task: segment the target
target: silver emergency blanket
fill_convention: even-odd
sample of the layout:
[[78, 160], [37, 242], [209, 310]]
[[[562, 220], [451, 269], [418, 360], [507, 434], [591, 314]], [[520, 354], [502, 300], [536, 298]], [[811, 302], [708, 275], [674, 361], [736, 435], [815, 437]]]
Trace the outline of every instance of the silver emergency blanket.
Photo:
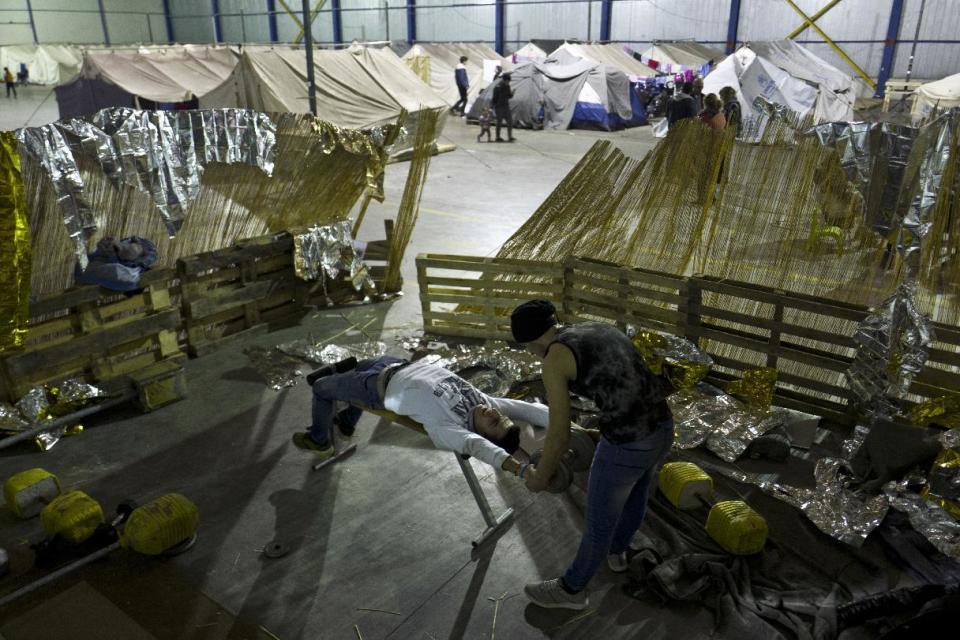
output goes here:
[[[50, 419], [54, 415], [64, 415], [87, 405], [90, 401], [107, 395], [102, 389], [78, 379], [68, 379], [55, 386], [36, 386], [23, 395], [17, 403], [15, 409], [4, 403], [0, 403], [0, 431], [16, 433], [37, 427], [44, 420]], [[55, 429], [38, 434], [34, 440], [43, 452], [53, 447], [62, 437], [82, 432], [82, 425], [66, 425]]]
[[922, 478], [912, 478], [908, 477], [900, 482], [891, 482], [884, 485], [883, 490], [892, 507], [907, 514], [912, 527], [923, 536], [940, 551], [949, 557], [960, 559], [960, 523], [951, 517], [944, 509], [911, 490], [910, 486], [922, 483]]
[[311, 227], [306, 232], [294, 235], [294, 264], [296, 276], [304, 280], [320, 280], [326, 293], [327, 280], [334, 280], [339, 276], [341, 271], [346, 271], [355, 290], [360, 292], [365, 286], [368, 291], [374, 291], [375, 287], [367, 267], [355, 247], [349, 219], [328, 225]]
[[960, 428], [955, 428], [944, 432], [940, 436], [939, 440], [944, 448], [951, 448], [960, 450]]
[[50, 405], [45, 390], [43, 386], [38, 386], [33, 388], [21, 397], [16, 404], [17, 408], [23, 417], [32, 423], [34, 423], [46, 417]]
[[308, 338], [293, 341], [270, 347], [251, 346], [243, 350], [252, 366], [266, 379], [268, 386], [276, 390], [296, 385], [302, 377], [320, 365], [338, 362], [352, 356], [359, 360], [381, 356], [386, 352], [386, 344], [378, 341], [367, 341], [356, 344], [336, 345], [327, 340], [321, 341]]
[[714, 396], [703, 394], [695, 390], [685, 390], [672, 395], [667, 399], [673, 413], [675, 437], [673, 446], [678, 449], [689, 449], [705, 444], [706, 448], [727, 462], [734, 462], [744, 453], [752, 441], [779, 425], [783, 424], [783, 418], [774, 411], [760, 411], [747, 409], [731, 396], [724, 394]]
[[915, 376], [920, 373], [927, 359], [934, 336], [929, 316], [919, 312], [914, 302], [914, 287], [907, 282], [899, 286], [893, 295], [886, 299], [860, 323], [854, 335], [858, 350], [846, 374], [853, 396], [862, 410], [868, 415], [880, 418], [892, 418], [897, 410], [897, 401], [905, 396]]
[[14, 433], [29, 429], [30, 423], [24, 419], [19, 410], [7, 403], [0, 402], [0, 432]]
[[298, 358], [286, 354], [275, 348], [256, 346], [250, 346], [243, 350], [253, 368], [265, 379], [268, 386], [276, 391], [297, 384], [304, 375], [309, 372], [310, 365]]
[[861, 546], [868, 536], [882, 521], [890, 507], [885, 496], [861, 496], [847, 487], [852, 477], [843, 471], [844, 460], [822, 457], [816, 464], [814, 472], [816, 488], [799, 488], [777, 483], [772, 476], [747, 473], [718, 466], [711, 466], [711, 470], [743, 483], [756, 485], [768, 494], [801, 510], [819, 530], [833, 538], [855, 547]]
[[331, 344], [326, 341], [318, 341], [307, 338], [284, 343], [277, 346], [279, 351], [288, 355], [316, 364], [332, 364], [354, 356], [359, 360], [374, 358], [384, 355], [387, 349], [386, 343], [379, 341], [367, 341], [356, 344], [347, 344], [343, 345]]
[[425, 349], [429, 352], [422, 357], [426, 361], [454, 372], [459, 372], [476, 366], [495, 371], [501, 380], [496, 382], [488, 376], [485, 382], [487, 386], [494, 385], [498, 390], [504, 383], [508, 389], [514, 383], [540, 379], [542, 367], [541, 361], [531, 353], [511, 348], [506, 342], [494, 340], [488, 341], [481, 345], [458, 344], [451, 346], [444, 342], [436, 342], [425, 337], [400, 339], [400, 344], [406, 349], [414, 352]]
[[107, 108], [87, 119], [75, 119], [20, 130], [19, 138], [25, 150], [37, 159], [49, 174], [81, 267], [86, 268], [86, 243], [96, 228], [95, 217], [85, 193], [85, 186], [79, 172], [77, 159], [81, 154], [96, 158], [114, 186], [131, 185], [151, 194], [171, 237], [177, 233], [183, 222], [189, 202], [197, 196], [203, 167], [210, 162], [243, 163], [258, 167], [268, 175], [272, 175], [276, 138], [276, 126], [266, 114], [242, 109], [212, 109], [192, 111], [142, 111], [125, 108]]

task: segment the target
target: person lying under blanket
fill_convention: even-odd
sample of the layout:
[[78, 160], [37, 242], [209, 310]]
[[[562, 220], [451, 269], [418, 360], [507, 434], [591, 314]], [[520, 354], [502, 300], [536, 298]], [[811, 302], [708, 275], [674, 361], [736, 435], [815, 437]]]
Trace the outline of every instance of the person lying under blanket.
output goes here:
[[[362, 411], [357, 405], [374, 410], [388, 410], [421, 423], [436, 448], [470, 455], [496, 468], [520, 475], [523, 464], [511, 455], [519, 449], [520, 429], [512, 420], [519, 420], [542, 428], [548, 425], [549, 411], [544, 404], [488, 396], [454, 373], [442, 367], [423, 361], [412, 362], [391, 356], [360, 361], [352, 370], [346, 370], [352, 363], [329, 365], [308, 377], [313, 383], [312, 424], [308, 431], [295, 433], [291, 439], [297, 447], [316, 453], [324, 460], [335, 453], [329, 431], [335, 423], [344, 435], [351, 436]], [[352, 403], [350, 407], [335, 415], [336, 401]]]

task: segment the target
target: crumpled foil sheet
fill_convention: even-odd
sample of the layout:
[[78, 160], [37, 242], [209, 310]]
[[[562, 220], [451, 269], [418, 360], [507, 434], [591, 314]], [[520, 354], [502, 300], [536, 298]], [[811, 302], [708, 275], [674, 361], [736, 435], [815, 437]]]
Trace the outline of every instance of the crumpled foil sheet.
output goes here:
[[266, 380], [269, 387], [278, 390], [298, 384], [303, 376], [319, 365], [334, 363], [353, 356], [359, 360], [383, 355], [386, 351], [385, 343], [377, 341], [368, 341], [358, 344], [338, 345], [307, 338], [293, 341], [272, 347], [251, 346], [243, 349], [252, 365]]
[[[108, 396], [104, 391], [79, 379], [68, 379], [55, 386], [36, 386], [22, 396], [16, 405], [15, 415], [8, 405], [0, 403], [0, 431], [17, 432], [37, 427], [41, 421], [68, 414], [85, 406], [92, 400]], [[38, 434], [33, 440], [42, 451], [50, 450], [63, 436], [77, 435], [83, 431], [81, 423], [61, 427]]]
[[930, 470], [927, 480], [927, 485], [922, 494], [926, 499], [938, 505], [954, 518], [960, 521], [960, 450], [952, 448], [944, 448], [936, 458]]
[[30, 427], [30, 423], [23, 417], [18, 409], [8, 403], [0, 402], [0, 432], [15, 433], [26, 430]]
[[732, 381], [726, 385], [726, 391], [742, 400], [748, 408], [763, 411], [768, 410], [772, 404], [775, 385], [779, 374], [775, 368], [746, 369], [742, 375], [741, 379]]
[[833, 538], [855, 547], [860, 547], [872, 531], [882, 522], [889, 508], [887, 498], [881, 495], [861, 497], [846, 486], [851, 477], [842, 472], [844, 460], [822, 457], [816, 464], [814, 472], [816, 487], [812, 489], [793, 487], [775, 482], [768, 476], [748, 473], [715, 466], [714, 471], [740, 482], [758, 486], [766, 493], [801, 510], [819, 530]]
[[907, 392], [913, 379], [922, 369], [929, 355], [929, 347], [935, 338], [929, 316], [920, 313], [914, 302], [915, 286], [905, 283], [898, 286], [894, 294], [885, 300], [860, 323], [854, 335], [858, 350], [846, 374], [853, 396], [866, 415], [891, 419], [897, 411], [897, 403]]
[[0, 352], [7, 348], [23, 346], [30, 315], [32, 255], [30, 220], [30, 213], [26, 200], [16, 136], [13, 131], [2, 131], [0, 135], [0, 292]]
[[713, 364], [712, 359], [688, 339], [670, 334], [628, 327], [627, 333], [648, 367], [655, 374], [665, 373], [676, 389], [692, 389], [699, 382], [705, 378]]
[[767, 100], [761, 96], [756, 96], [752, 104], [754, 111], [764, 115], [771, 120], [776, 120], [784, 122], [796, 128], [803, 122], [803, 115], [785, 105]]
[[869, 426], [859, 425], [854, 426], [854, 431], [851, 438], [844, 441], [841, 448], [843, 459], [850, 461], [863, 444], [870, 431]]
[[912, 423], [919, 426], [926, 426], [934, 423], [950, 429], [956, 430], [960, 425], [960, 395], [952, 395], [931, 398], [914, 406], [909, 413], [909, 417]]
[[727, 462], [734, 462], [745, 452], [751, 442], [783, 422], [781, 417], [772, 412], [745, 409], [733, 397], [723, 394], [716, 396], [707, 395], [694, 390], [683, 390], [670, 396], [668, 402], [673, 413], [675, 437], [673, 446], [678, 449], [690, 449], [705, 444], [707, 449]]
[[481, 367], [496, 371], [509, 386], [515, 383], [536, 380], [541, 377], [542, 365], [540, 359], [528, 352], [511, 348], [505, 341], [488, 341], [481, 345], [456, 344], [452, 347], [443, 342], [435, 342], [425, 337], [400, 339], [400, 344], [410, 351], [416, 351], [425, 348], [430, 352], [422, 359], [454, 372], [459, 372], [472, 367]]
[[327, 279], [333, 280], [337, 278], [342, 270], [346, 270], [353, 287], [358, 292], [365, 287], [369, 291], [374, 291], [375, 287], [367, 266], [355, 250], [350, 221], [345, 220], [328, 225], [312, 227], [304, 233], [294, 235], [294, 264], [296, 276], [304, 280], [321, 280], [325, 291]]
[[51, 178], [77, 258], [84, 269], [87, 264], [86, 243], [96, 229], [95, 215], [85, 194], [85, 185], [78, 169], [77, 156], [84, 154], [97, 158], [104, 172], [115, 186], [131, 185], [151, 194], [172, 238], [182, 225], [188, 204], [198, 194], [203, 167], [210, 162], [243, 163], [258, 167], [270, 176], [273, 170], [277, 127], [266, 114], [244, 109], [213, 109], [190, 111], [142, 111], [125, 108], [106, 108], [87, 119], [75, 119], [20, 130], [20, 141], [24, 148], [40, 162]]
[[391, 124], [363, 130], [342, 128], [318, 118], [313, 121], [312, 128], [319, 138], [322, 151], [327, 154], [331, 154], [339, 147], [352, 154], [366, 157], [366, 187], [368, 196], [380, 202], [384, 201], [384, 188], [383, 184], [385, 168], [388, 160], [388, 149], [398, 138], [407, 134], [399, 124]]
[[939, 439], [942, 445], [946, 448], [960, 449], [960, 428], [953, 428], [942, 433]]
[[929, 501], [909, 488], [913, 481], [908, 478], [900, 482], [888, 482], [882, 489], [892, 507], [907, 514], [912, 527], [921, 534], [942, 553], [950, 557], [960, 559], [960, 524], [941, 507]]

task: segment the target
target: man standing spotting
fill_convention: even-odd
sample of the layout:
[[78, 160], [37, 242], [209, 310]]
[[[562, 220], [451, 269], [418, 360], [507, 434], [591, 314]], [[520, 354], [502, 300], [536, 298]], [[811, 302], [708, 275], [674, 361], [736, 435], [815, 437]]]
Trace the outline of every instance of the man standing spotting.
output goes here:
[[518, 306], [511, 315], [511, 327], [514, 339], [543, 360], [542, 376], [549, 409], [549, 426], [540, 463], [525, 472], [526, 487], [535, 492], [545, 489], [568, 445], [571, 391], [590, 399], [598, 406], [600, 438], [589, 475], [586, 512], [586, 528], [575, 558], [562, 577], [526, 585], [524, 591], [533, 603], [548, 608], [585, 609], [589, 603], [586, 586], [606, 558], [611, 570], [622, 573], [628, 566], [626, 551], [645, 514], [649, 487], [657, 468], [670, 449], [673, 438], [673, 420], [666, 398], [670, 391], [669, 382], [650, 371], [629, 339], [615, 327], [602, 323], [583, 323], [567, 327], [557, 325], [554, 306], [546, 300], [532, 300]]
[[511, 76], [509, 72], [502, 74], [493, 91], [492, 101], [496, 118], [496, 142], [505, 142], [501, 136], [501, 125], [505, 120], [508, 133], [508, 142], [513, 142], [515, 139], [512, 134], [512, 116], [510, 108], [510, 100], [513, 96], [513, 92], [510, 86]]
[[468, 59], [466, 56], [461, 56], [455, 70], [455, 79], [460, 98], [453, 106], [451, 110], [455, 114], [459, 112], [459, 115], [464, 116], [467, 103], [467, 99], [469, 86], [469, 81], [465, 64]]

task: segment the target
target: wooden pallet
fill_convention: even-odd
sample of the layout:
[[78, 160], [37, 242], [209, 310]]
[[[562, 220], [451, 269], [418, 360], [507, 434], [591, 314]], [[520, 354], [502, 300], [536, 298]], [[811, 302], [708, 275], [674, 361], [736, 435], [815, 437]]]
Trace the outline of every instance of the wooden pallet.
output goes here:
[[[338, 304], [357, 298], [356, 290], [343, 278], [327, 283], [326, 292], [320, 283], [305, 282], [296, 276], [294, 266], [294, 242], [292, 233], [282, 232], [241, 241], [230, 247], [179, 259], [176, 267], [181, 285], [181, 297], [188, 352], [193, 356], [201, 356], [249, 336], [267, 331], [270, 325], [295, 321], [304, 315], [312, 304], [325, 306], [328, 299]], [[365, 259], [386, 262], [388, 239], [368, 243]], [[370, 272], [376, 286], [381, 289], [386, 269], [385, 265], [373, 265]], [[392, 230], [392, 221], [385, 222], [388, 235]]]
[[0, 397], [7, 401], [15, 401], [35, 385], [81, 376], [89, 381], [109, 384], [159, 362], [185, 359], [177, 344], [181, 310], [173, 303], [171, 292], [176, 285], [174, 269], [156, 269], [144, 273], [141, 279], [143, 291], [129, 297], [94, 285], [75, 287], [31, 303], [26, 344], [20, 348], [4, 351], [0, 356]]
[[[622, 328], [630, 324], [676, 333], [697, 342], [716, 361], [708, 379], [720, 383], [740, 377], [745, 369], [767, 366], [780, 370], [775, 394], [779, 405], [819, 414], [841, 424], [852, 425], [857, 419], [844, 375], [856, 351], [852, 336], [857, 325], [869, 312], [865, 307], [738, 282], [703, 276], [684, 277], [574, 257], [561, 263], [478, 257], [425, 254], [416, 258], [425, 333], [450, 336], [510, 340], [509, 313], [516, 304], [532, 298], [548, 298], [556, 304], [565, 322], [592, 320], [613, 322]], [[960, 329], [935, 323], [936, 340], [930, 351], [927, 365], [911, 386], [907, 404], [956, 392], [960, 387]], [[736, 312], [746, 303], [755, 313]], [[736, 359], [728, 355], [734, 347], [741, 356]]]

